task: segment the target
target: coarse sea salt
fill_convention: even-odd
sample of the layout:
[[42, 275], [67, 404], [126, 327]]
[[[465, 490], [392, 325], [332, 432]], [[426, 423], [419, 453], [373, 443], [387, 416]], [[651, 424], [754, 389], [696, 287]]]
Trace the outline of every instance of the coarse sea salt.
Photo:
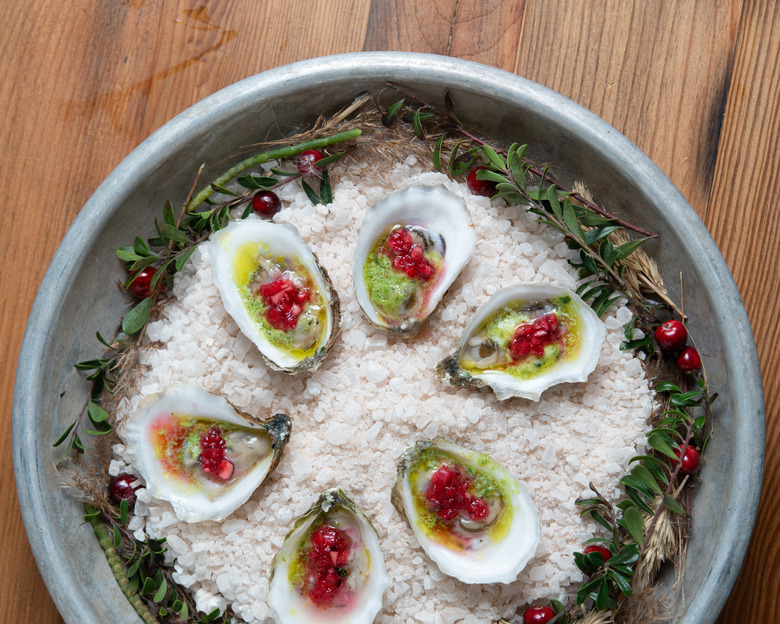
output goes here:
[[[293, 418], [293, 434], [276, 471], [227, 521], [188, 524], [177, 521], [169, 504], [151, 499], [146, 506], [145, 529], [153, 537], [168, 537], [180, 583], [190, 587], [200, 611], [230, 605], [249, 624], [270, 622], [265, 600], [272, 560], [294, 519], [306, 511], [325, 487], [341, 486], [372, 519], [379, 535], [392, 584], [376, 623], [437, 622], [481, 624], [512, 616], [527, 603], [549, 597], [560, 598], [583, 578], [572, 557], [599, 528], [580, 518], [573, 501], [593, 484], [610, 500], [620, 496], [618, 474], [627, 471], [628, 458], [643, 450], [644, 427], [652, 407], [652, 395], [639, 360], [619, 350], [623, 324], [632, 318], [629, 310], [617, 306], [606, 314], [608, 333], [598, 366], [586, 383], [561, 385], [547, 390], [539, 404], [516, 398], [500, 403], [491, 392], [444, 386], [432, 370], [440, 357], [454, 350], [464, 326], [477, 307], [500, 288], [514, 283], [553, 281], [572, 288], [577, 276], [567, 261], [573, 255], [559, 234], [549, 231], [521, 209], [471, 195], [465, 186], [442, 175], [420, 170], [413, 158], [393, 166], [365, 163], [334, 166], [334, 202], [329, 206], [313, 207], [304, 192], [290, 184], [279, 188], [284, 208], [273, 220], [296, 225], [329, 274], [341, 298], [344, 320], [342, 334], [318, 371], [309, 377], [292, 377], [269, 369], [226, 312], [211, 276], [209, 243], [203, 243], [176, 278], [172, 298], [164, 304], [160, 318], [149, 325], [148, 337], [161, 343], [142, 352], [137, 394], [122, 405], [125, 419], [143, 397], [176, 382], [195, 383], [240, 405], [244, 411], [264, 419], [282, 410]], [[443, 575], [419, 547], [410, 530], [390, 504], [390, 491], [401, 452], [420, 438], [437, 436], [488, 454], [526, 483], [542, 517], [541, 542], [534, 559], [512, 584], [470, 586]], [[419, 335], [405, 341], [388, 335], [365, 320], [355, 300], [350, 267], [364, 208], [389, 192], [414, 183], [440, 184], [466, 200], [478, 240], [475, 254]], [[120, 444], [115, 450], [116, 462], [128, 461]]]

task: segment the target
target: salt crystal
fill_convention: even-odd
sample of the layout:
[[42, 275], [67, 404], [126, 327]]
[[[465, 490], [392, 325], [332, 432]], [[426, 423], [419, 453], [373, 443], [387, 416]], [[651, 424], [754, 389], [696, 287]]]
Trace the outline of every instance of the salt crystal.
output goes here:
[[334, 446], [341, 446], [350, 442], [355, 434], [356, 428], [353, 426], [337, 422], [332, 422], [327, 428], [324, 433], [324, 437], [326, 441]]
[[389, 375], [388, 369], [374, 361], [366, 361], [361, 364], [360, 368], [361, 374], [365, 375], [366, 379], [370, 382], [376, 384], [383, 382]]
[[319, 486], [323, 487], [332, 481], [335, 475], [334, 471], [330, 467], [326, 467], [322, 468], [315, 478], [316, 481]]

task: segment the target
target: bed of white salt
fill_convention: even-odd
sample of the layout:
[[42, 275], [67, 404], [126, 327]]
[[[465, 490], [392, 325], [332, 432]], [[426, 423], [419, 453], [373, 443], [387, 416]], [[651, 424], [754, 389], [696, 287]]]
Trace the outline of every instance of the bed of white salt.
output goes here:
[[[176, 276], [173, 299], [164, 307], [162, 318], [148, 325], [148, 337], [163, 346], [145, 351], [138, 392], [123, 408], [127, 415], [140, 398], [176, 382], [195, 383], [224, 396], [243, 411], [264, 419], [282, 410], [293, 418], [293, 434], [277, 469], [248, 502], [225, 521], [188, 524], [177, 521], [169, 504], [151, 500], [142, 489], [131, 529], [167, 539], [180, 583], [193, 591], [200, 610], [230, 605], [246, 623], [270, 623], [266, 599], [271, 562], [293, 520], [306, 511], [325, 488], [340, 486], [372, 518], [379, 535], [392, 584], [376, 623], [483, 624], [511, 616], [531, 601], [561, 596], [582, 578], [570, 554], [599, 531], [596, 524], [580, 518], [574, 499], [587, 494], [590, 481], [608, 498], [619, 497], [618, 481], [631, 456], [641, 451], [652, 398], [640, 361], [619, 349], [623, 325], [632, 318], [627, 308], [612, 307], [605, 319], [608, 330], [597, 369], [586, 383], [561, 385], [546, 391], [539, 403], [516, 398], [500, 403], [489, 390], [458, 389], [441, 384], [433, 371], [437, 361], [454, 350], [462, 330], [474, 310], [501, 287], [517, 283], [549, 281], [574, 289], [576, 275], [566, 261], [571, 255], [563, 239], [517, 207], [471, 195], [465, 186], [436, 173], [423, 172], [412, 157], [392, 167], [362, 164], [334, 170], [334, 203], [314, 207], [298, 186], [288, 185], [280, 192], [285, 207], [274, 220], [294, 224], [327, 269], [342, 300], [343, 326], [335, 345], [316, 374], [293, 376], [269, 370], [226, 312], [212, 280], [208, 243], [202, 244], [186, 268]], [[536, 555], [514, 583], [468, 585], [443, 575], [417, 544], [410, 529], [390, 504], [390, 492], [398, 459], [406, 447], [423, 438], [440, 437], [488, 454], [525, 482], [541, 514], [541, 540]], [[440, 184], [466, 199], [478, 240], [475, 254], [424, 328], [414, 339], [397, 339], [367, 322], [355, 299], [351, 273], [352, 255], [365, 208], [388, 192], [415, 183]], [[117, 445], [110, 473], [126, 469], [124, 447]]]

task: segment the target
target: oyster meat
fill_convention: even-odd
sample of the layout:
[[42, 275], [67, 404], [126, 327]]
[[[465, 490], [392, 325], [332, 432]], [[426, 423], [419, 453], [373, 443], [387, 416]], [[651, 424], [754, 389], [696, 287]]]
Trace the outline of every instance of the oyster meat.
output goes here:
[[369, 320], [377, 326], [404, 335], [412, 335], [418, 331], [473, 254], [476, 238], [464, 200], [438, 186], [412, 186], [388, 195], [367, 209], [357, 243], [353, 266], [353, 276], [358, 302]]
[[225, 309], [234, 319], [243, 333], [254, 342], [270, 367], [287, 373], [314, 372], [334, 342], [340, 323], [339, 299], [327, 274], [294, 227], [250, 217], [241, 221], [234, 221], [213, 236], [214, 248], [212, 252], [214, 280], [220, 292]]
[[248, 415], [238, 413], [223, 397], [212, 394], [195, 385], [174, 384], [161, 393], [147, 396], [131, 416], [125, 427], [125, 438], [133, 463], [143, 478], [150, 496], [171, 502], [178, 519], [188, 522], [224, 519], [246, 501], [278, 463], [291, 431], [291, 421], [285, 414], [278, 414], [263, 423]]
[[592, 309], [570, 290], [553, 284], [540, 283], [514, 286], [500, 290], [478, 310], [463, 332], [457, 351], [437, 364], [437, 373], [440, 378], [458, 386], [490, 386], [501, 401], [510, 397], [523, 397], [537, 402], [545, 388], [564, 382], [584, 382], [596, 367], [606, 334], [605, 326]]
[[370, 624], [382, 606], [383, 593], [390, 584], [376, 532], [367, 516], [339, 489], [331, 489], [324, 492], [314, 506], [295, 522], [275, 558], [267, 600], [271, 615], [277, 624], [326, 622], [332, 624]]
[[392, 501], [396, 509], [408, 522], [421, 547], [444, 573], [466, 583], [511, 583], [535, 554], [540, 538], [540, 522], [536, 507], [523, 484], [488, 456], [442, 440], [424, 440], [407, 449], [401, 458], [392, 492]]

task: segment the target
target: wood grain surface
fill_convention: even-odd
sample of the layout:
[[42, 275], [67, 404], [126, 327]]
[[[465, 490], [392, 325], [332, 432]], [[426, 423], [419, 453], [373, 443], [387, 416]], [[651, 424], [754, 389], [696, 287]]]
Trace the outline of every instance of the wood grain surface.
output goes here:
[[[321, 55], [364, 50], [401, 50], [437, 53], [477, 61], [514, 72], [561, 92], [602, 117], [637, 144], [672, 179], [705, 222], [722, 251], [744, 299], [758, 345], [766, 394], [768, 450], [780, 439], [780, 356], [777, 311], [780, 307], [780, 213], [776, 205], [780, 189], [780, 5], [772, 0], [593, 0], [482, 0], [319, 0], [226, 0], [208, 3], [203, 0], [4, 0], [0, 5], [5, 31], [0, 41], [0, 107], [4, 118], [0, 128], [0, 173], [6, 197], [1, 213], [0, 330], [0, 393], [5, 435], [0, 438], [0, 456], [11, 457], [11, 407], [15, 367], [25, 324], [40, 281], [66, 229], [103, 178], [145, 137], [191, 104], [239, 79], [282, 64]], [[780, 547], [775, 537], [780, 530], [780, 490], [771, 486], [780, 473], [780, 459], [769, 451], [759, 518], [745, 564], [718, 624], [776, 621], [780, 606]], [[4, 622], [62, 622], [35, 567], [21, 520], [12, 476], [9, 468], [0, 481], [0, 570], [0, 618]]]

